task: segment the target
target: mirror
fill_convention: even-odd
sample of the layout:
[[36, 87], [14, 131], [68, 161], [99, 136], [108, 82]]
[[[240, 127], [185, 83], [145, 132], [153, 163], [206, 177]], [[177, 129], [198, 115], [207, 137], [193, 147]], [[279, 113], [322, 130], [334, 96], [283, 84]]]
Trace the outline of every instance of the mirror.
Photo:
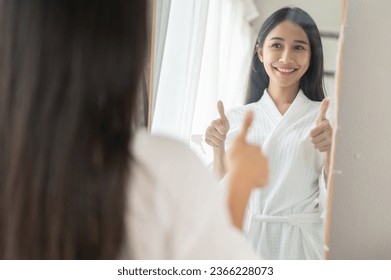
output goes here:
[[[330, 105], [328, 119], [334, 124], [335, 88], [335, 75], [342, 6], [341, 1], [268, 1], [264, 0], [254, 1], [196, 1], [194, 6], [173, 1], [156, 1], [156, 26], [154, 39], [153, 78], [150, 119], [150, 129], [153, 134], [163, 134], [181, 140], [190, 145], [195, 152], [207, 166], [213, 160], [213, 151], [203, 140], [204, 134], [211, 121], [219, 117], [216, 104], [219, 99], [224, 102], [226, 112], [233, 108], [243, 105], [253, 49], [260, 26], [274, 11], [286, 6], [294, 6], [302, 8], [314, 19], [320, 32], [324, 56], [324, 79], [326, 92], [330, 100]], [[282, 193], [276, 191], [270, 185], [260, 192], [275, 199], [274, 204], [280, 205], [263, 217], [258, 226], [252, 228], [249, 221], [257, 216], [259, 212], [248, 218], [247, 235], [260, 235], [262, 231], [276, 232], [275, 236], [280, 236], [279, 240], [274, 240], [275, 244], [290, 243], [303, 247], [303, 243], [317, 243], [318, 248], [316, 252], [304, 249], [299, 253], [266, 256], [266, 258], [283, 258], [314, 259], [323, 258], [323, 245], [322, 234], [324, 230], [320, 215], [302, 217], [300, 215], [311, 211], [318, 207], [319, 201], [326, 197], [325, 192], [319, 196], [319, 191], [308, 193], [307, 199], [312, 202], [298, 207], [299, 192]], [[306, 238], [299, 234], [292, 238], [276, 233], [292, 229], [299, 232], [305, 232]], [[253, 240], [254, 248], [274, 247], [274, 243], [263, 240], [258, 243]], [[256, 202], [253, 194], [251, 203], [263, 209], [270, 206], [271, 201]], [[306, 176], [307, 170], [300, 169], [292, 178], [298, 181]], [[280, 208], [282, 199], [289, 206], [293, 215], [289, 215]], [[285, 172], [274, 161], [270, 167], [275, 174]], [[270, 141], [269, 148], [264, 147], [267, 154], [272, 154], [276, 141]], [[282, 134], [275, 139], [284, 139], [284, 145], [288, 147], [293, 146]], [[318, 163], [313, 169], [321, 175], [323, 164]], [[272, 229], [261, 225], [271, 222], [279, 225]], [[291, 129], [288, 123], [281, 127], [281, 132]], [[310, 236], [312, 231], [321, 232], [319, 236]], [[295, 131], [300, 134], [300, 126], [295, 126]], [[301, 132], [308, 136], [309, 130], [302, 130]], [[307, 224], [317, 224], [311, 228]], [[297, 163], [292, 162], [293, 169]], [[310, 141], [309, 136], [304, 139]], [[292, 110], [286, 112], [291, 114]]]
[[[339, 88], [338, 101], [339, 107], [344, 109], [338, 111], [338, 132], [336, 136], [336, 158], [334, 167], [337, 171], [333, 177], [332, 192], [332, 199], [329, 203], [330, 207], [327, 232], [329, 236], [329, 250], [328, 259], [339, 260], [343, 259], [358, 260], [391, 260], [391, 225], [390, 221], [391, 205], [389, 201], [391, 194], [390, 184], [391, 176], [389, 169], [391, 162], [391, 151], [390, 146], [391, 138], [389, 105], [391, 101], [391, 96], [389, 92], [389, 73], [388, 66], [391, 62], [391, 55], [389, 51], [391, 43], [391, 37], [388, 32], [383, 32], [385, 26], [389, 26], [391, 22], [388, 12], [391, 7], [391, 2], [384, 0], [378, 1], [375, 6], [364, 0], [348, 1], [343, 38], [344, 42], [340, 49], [343, 56], [343, 63], [339, 68]], [[381, 42], [380, 46], [373, 42]]]

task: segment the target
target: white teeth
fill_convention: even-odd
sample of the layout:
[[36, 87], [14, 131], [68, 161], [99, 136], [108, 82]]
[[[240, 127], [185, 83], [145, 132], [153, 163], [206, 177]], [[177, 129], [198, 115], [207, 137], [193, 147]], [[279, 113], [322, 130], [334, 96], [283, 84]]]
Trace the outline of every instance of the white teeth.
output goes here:
[[296, 69], [291, 69], [281, 68], [277, 68], [277, 70], [281, 72], [288, 73], [292, 72]]

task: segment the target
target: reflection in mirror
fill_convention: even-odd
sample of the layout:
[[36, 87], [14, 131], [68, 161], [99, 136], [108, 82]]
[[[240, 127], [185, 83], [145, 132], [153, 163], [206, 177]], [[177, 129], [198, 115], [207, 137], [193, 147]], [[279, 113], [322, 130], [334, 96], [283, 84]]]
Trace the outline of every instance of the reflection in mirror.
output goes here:
[[[169, 11], [164, 36], [160, 36], [155, 32], [155, 42], [154, 65], [151, 132], [155, 134], [164, 134], [187, 142], [206, 164], [213, 162], [213, 169], [223, 184], [227, 170], [225, 153], [233, 139], [239, 132], [246, 112], [250, 109], [254, 112], [254, 122], [247, 141], [262, 146], [262, 152], [269, 157], [270, 177], [268, 187], [253, 192], [249, 204], [245, 230], [248, 239], [260, 256], [267, 259], [323, 259], [323, 222], [326, 199], [326, 185], [330, 147], [332, 114], [334, 103], [334, 76], [340, 19], [340, 1], [226, 1], [199, 1], [197, 5], [186, 5], [171, 1], [170, 6], [160, 10]], [[312, 16], [296, 9], [280, 10], [281, 18], [272, 13], [288, 5], [298, 6]], [[330, 98], [330, 109], [327, 101], [320, 105], [323, 98], [322, 78], [325, 82], [326, 93]], [[265, 20], [269, 23], [262, 28], [263, 32], [257, 36]], [[223, 100], [217, 107], [217, 100]], [[157, 1], [157, 14], [160, 9]], [[324, 72], [322, 53], [324, 53]]]

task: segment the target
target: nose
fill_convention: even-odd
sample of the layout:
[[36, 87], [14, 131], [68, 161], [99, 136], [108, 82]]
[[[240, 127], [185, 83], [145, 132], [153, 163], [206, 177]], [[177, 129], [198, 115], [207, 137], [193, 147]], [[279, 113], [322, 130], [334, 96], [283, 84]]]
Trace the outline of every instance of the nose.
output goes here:
[[279, 60], [279, 62], [286, 64], [287, 64], [293, 61], [293, 59], [292, 59], [290, 51], [287, 49], [285, 49], [281, 54], [281, 56]]

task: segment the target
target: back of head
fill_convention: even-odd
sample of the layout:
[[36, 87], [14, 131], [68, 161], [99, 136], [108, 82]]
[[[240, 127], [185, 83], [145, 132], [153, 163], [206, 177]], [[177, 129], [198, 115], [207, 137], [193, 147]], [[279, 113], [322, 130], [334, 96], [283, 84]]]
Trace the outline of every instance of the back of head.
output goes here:
[[280, 23], [286, 20], [298, 25], [303, 29], [309, 39], [311, 51], [310, 67], [300, 80], [300, 87], [309, 99], [315, 101], [321, 101], [324, 97], [324, 89], [323, 74], [324, 70], [323, 51], [320, 34], [315, 22], [310, 15], [300, 8], [285, 7], [278, 10], [266, 19], [259, 32], [254, 48], [250, 69], [246, 95], [245, 100], [245, 104], [256, 102], [262, 97], [264, 91], [268, 86], [269, 82], [269, 78], [264, 68], [264, 66], [260, 61], [256, 49], [257, 46], [263, 48], [264, 42], [269, 33]]
[[131, 126], [140, 71], [143, 65], [146, 34], [146, 5], [144, 0], [28, 0], [0, 0], [0, 258], [15, 259], [109, 259], [117, 257], [123, 240], [126, 183], [129, 171], [129, 142], [132, 138]]

